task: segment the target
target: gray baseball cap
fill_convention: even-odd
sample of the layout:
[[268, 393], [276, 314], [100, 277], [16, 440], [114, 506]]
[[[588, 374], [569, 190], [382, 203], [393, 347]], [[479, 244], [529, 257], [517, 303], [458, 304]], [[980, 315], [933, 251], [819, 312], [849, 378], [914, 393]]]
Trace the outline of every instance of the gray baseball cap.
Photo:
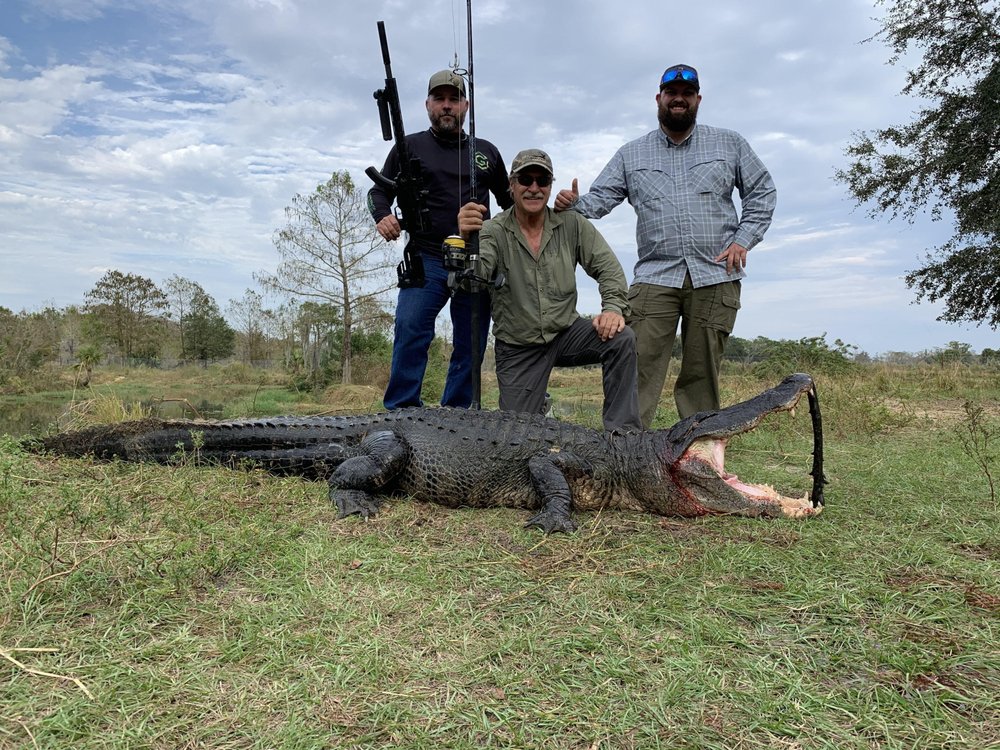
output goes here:
[[539, 149], [527, 149], [521, 151], [515, 156], [511, 165], [511, 174], [513, 175], [530, 166], [540, 167], [552, 175], [554, 174], [551, 160], [547, 153]]
[[464, 79], [451, 70], [441, 70], [432, 75], [428, 84], [428, 94], [432, 93], [435, 88], [443, 86], [450, 86], [456, 88], [462, 97], [466, 96], [466, 92]]

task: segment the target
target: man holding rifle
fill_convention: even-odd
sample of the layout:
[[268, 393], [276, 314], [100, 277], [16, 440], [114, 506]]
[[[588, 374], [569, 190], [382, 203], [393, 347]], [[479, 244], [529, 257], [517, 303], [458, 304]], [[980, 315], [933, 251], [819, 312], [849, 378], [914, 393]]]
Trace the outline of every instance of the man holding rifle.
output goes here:
[[[471, 201], [488, 207], [490, 192], [504, 210], [512, 205], [506, 177], [506, 167], [497, 147], [482, 138], [475, 139], [476, 195], [471, 195], [469, 140], [462, 127], [469, 107], [464, 79], [450, 70], [442, 70], [430, 77], [425, 105], [431, 125], [427, 131], [404, 136], [410, 159], [418, 162], [425, 220], [417, 226], [402, 226], [391, 208], [398, 194], [387, 185], [378, 183], [368, 192], [368, 206], [380, 235], [387, 241], [397, 240], [405, 227], [408, 237], [400, 276], [390, 377], [383, 400], [386, 410], [423, 405], [420, 395], [437, 316], [449, 301], [453, 333], [453, 349], [441, 403], [445, 406], [468, 408], [473, 401], [472, 368], [477, 367], [486, 345], [490, 321], [489, 294], [472, 295], [460, 289], [450, 289], [442, 251], [445, 238], [458, 233], [456, 217], [459, 207]], [[471, 324], [473, 299], [479, 302], [480, 356], [473, 358]], [[392, 181], [401, 172], [397, 146], [392, 147], [380, 173]]]

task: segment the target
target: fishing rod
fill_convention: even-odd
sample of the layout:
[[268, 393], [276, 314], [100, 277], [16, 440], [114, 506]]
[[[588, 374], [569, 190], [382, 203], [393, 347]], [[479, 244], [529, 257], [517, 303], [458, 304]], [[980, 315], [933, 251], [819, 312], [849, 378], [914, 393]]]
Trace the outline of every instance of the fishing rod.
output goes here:
[[[454, 294], [460, 285], [467, 290], [470, 300], [470, 334], [472, 397], [470, 408], [477, 410], [481, 408], [481, 375], [483, 348], [481, 329], [481, 297], [487, 285], [497, 288], [504, 283], [502, 275], [492, 282], [479, 276], [479, 232], [473, 232], [467, 239], [456, 235], [446, 238], [444, 249], [444, 264], [449, 273], [449, 286]], [[472, 9], [471, 0], [466, 1], [467, 14], [468, 64], [464, 70], [458, 67], [457, 53], [453, 72], [464, 77], [467, 81], [468, 121], [468, 159], [470, 199], [475, 201], [478, 195], [476, 151]]]
[[[466, 242], [467, 263], [471, 278], [469, 279], [471, 308], [470, 326], [471, 330], [472, 378], [472, 399], [471, 408], [477, 410], [481, 408], [481, 387], [482, 345], [480, 327], [480, 299], [482, 292], [481, 283], [478, 279], [479, 241], [479, 232], [473, 232]], [[474, 78], [472, 18], [472, 0], [467, 0], [468, 88], [469, 114], [469, 169], [470, 195], [474, 201], [477, 195]]]

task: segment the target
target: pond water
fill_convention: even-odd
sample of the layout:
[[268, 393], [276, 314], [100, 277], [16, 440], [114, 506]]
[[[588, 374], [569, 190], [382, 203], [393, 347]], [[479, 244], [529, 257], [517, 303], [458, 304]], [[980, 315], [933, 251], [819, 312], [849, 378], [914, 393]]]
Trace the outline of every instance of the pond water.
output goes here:
[[0, 434], [7, 434], [17, 437], [46, 432], [50, 425], [54, 425], [65, 409], [65, 402], [61, 400], [37, 400], [26, 401], [19, 399], [0, 397]]
[[[7, 434], [17, 437], [42, 434], [58, 430], [67, 420], [69, 402], [61, 397], [43, 397], [28, 399], [21, 397], [0, 397], [0, 434]], [[154, 416], [166, 419], [193, 418], [197, 416], [207, 419], [218, 419], [223, 417], [224, 406], [220, 403], [211, 403], [204, 399], [200, 402], [191, 404], [199, 414], [193, 414], [186, 402], [154, 400], [142, 403]]]

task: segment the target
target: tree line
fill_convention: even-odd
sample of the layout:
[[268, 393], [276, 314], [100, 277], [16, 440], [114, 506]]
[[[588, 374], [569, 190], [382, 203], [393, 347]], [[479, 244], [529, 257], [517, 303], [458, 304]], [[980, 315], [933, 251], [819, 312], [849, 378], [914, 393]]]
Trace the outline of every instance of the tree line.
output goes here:
[[[268, 307], [262, 294], [248, 288], [242, 298], [229, 302], [224, 316], [217, 302], [198, 282], [174, 275], [161, 286], [142, 276], [111, 269], [85, 294], [85, 304], [16, 313], [0, 306], [0, 387], [14, 379], [24, 379], [48, 363], [74, 365], [81, 369], [80, 384], [86, 385], [91, 368], [102, 363], [121, 367], [160, 366], [166, 363], [207, 363], [233, 359], [250, 365], [279, 367], [310, 382], [326, 382], [343, 375], [337, 354], [343, 349], [344, 325], [338, 309], [328, 303], [288, 301]], [[370, 352], [387, 353], [391, 346], [391, 316], [384, 310], [382, 316], [365, 316], [376, 323], [353, 327], [354, 349], [360, 356]]]
[[[0, 306], [0, 390], [16, 391], [47, 365], [76, 366], [79, 385], [87, 385], [92, 368], [100, 364], [154, 367], [233, 360], [257, 367], [278, 368], [289, 374], [297, 385], [319, 387], [334, 382], [351, 383], [351, 367], [342, 365], [344, 352], [367, 365], [365, 371], [386, 371], [391, 354], [392, 314], [368, 299], [348, 331], [339, 307], [329, 302], [288, 300], [269, 308], [260, 293], [248, 288], [242, 298], [228, 302], [224, 316], [216, 301], [195, 281], [178, 276], [169, 277], [162, 288], [146, 277], [114, 270], [107, 272], [86, 295], [85, 305], [16, 312]], [[937, 364], [983, 365], [1000, 368], [1000, 349], [984, 349], [977, 355], [967, 343], [953, 341], [947, 346], [917, 353], [890, 352], [874, 357], [838, 339], [829, 343], [824, 335], [794, 340], [730, 337], [724, 359], [782, 374], [799, 368], [814, 372], [833, 372], [866, 363], [883, 362], [896, 365]]]
[[[83, 305], [16, 313], [0, 306], [0, 386], [12, 379], [23, 379], [45, 363], [67, 361], [79, 367], [85, 383], [93, 366], [104, 361], [122, 366], [157, 365], [165, 361], [207, 363], [232, 358], [250, 364], [273, 363], [314, 386], [335, 380], [351, 384], [353, 363], [358, 356], [389, 356], [393, 317], [384, 300], [394, 262], [370, 221], [363, 192], [354, 185], [348, 172], [338, 172], [308, 195], [296, 195], [285, 212], [287, 224], [272, 238], [280, 259], [276, 272], [254, 275], [262, 290], [247, 289], [241, 298], [228, 302], [224, 315], [216, 300], [197, 281], [176, 275], [159, 284], [139, 274], [110, 269], [85, 295]], [[269, 307], [264, 297], [278, 301]]]
[[[265, 294], [279, 296], [276, 306], [266, 307], [262, 293], [249, 289], [223, 311], [198, 282], [175, 275], [161, 287], [141, 275], [111, 270], [86, 293], [84, 305], [17, 313], [0, 306], [0, 388], [27, 377], [47, 363], [69, 360], [85, 375], [97, 362], [155, 365], [168, 358], [203, 363], [233, 357], [247, 363], [274, 362], [309, 383], [352, 382], [356, 357], [389, 358], [392, 317], [384, 298], [393, 285], [394, 258], [374, 230], [363, 197], [347, 172], [337, 172], [308, 195], [296, 195], [285, 212], [287, 224], [272, 237], [280, 258], [276, 272], [255, 275]], [[908, 123], [856, 134], [846, 151], [851, 164], [834, 175], [874, 217], [885, 214], [910, 220], [928, 210], [934, 219], [953, 219], [953, 237], [926, 257], [924, 265], [905, 277], [918, 299], [943, 302], [942, 320], [1000, 326], [1000, 279], [994, 258], [1000, 245], [1000, 3], [995, 0], [877, 0], [886, 10], [880, 31], [868, 41], [881, 40], [892, 48], [891, 65], [915, 51], [919, 57], [902, 93], [923, 96], [930, 102]], [[800, 362], [816, 371], [873, 360], [842, 341], [827, 342], [825, 335], [792, 341], [730, 338], [726, 359], [788, 367]], [[895, 365], [921, 362], [1000, 365], [1000, 350], [986, 348], [977, 356], [966, 343], [951, 342], [948, 347], [919, 353], [891, 352], [880, 358]]]
[[[338, 172], [308, 195], [296, 195], [285, 212], [286, 224], [272, 238], [280, 260], [275, 272], [254, 275], [262, 290], [247, 289], [241, 298], [228, 302], [224, 311], [198, 281], [173, 275], [160, 286], [148, 277], [111, 269], [85, 294], [83, 305], [16, 313], [0, 306], [0, 389], [13, 390], [49, 363], [71, 364], [79, 370], [79, 384], [86, 384], [94, 365], [107, 363], [125, 367], [180, 362], [209, 362], [232, 359], [248, 364], [281, 367], [302, 385], [321, 386], [331, 382], [352, 383], [357, 360], [389, 365], [393, 319], [385, 294], [394, 287], [395, 258], [373, 228], [363, 194], [347, 172]], [[873, 359], [842, 341], [827, 342], [825, 335], [792, 341], [730, 337], [725, 358], [747, 364], [771, 363], [774, 367], [820, 371]], [[914, 355], [893, 351], [881, 358], [900, 365], [920, 362], [1000, 364], [1000, 351], [987, 349], [977, 356], [966, 343], [952, 342], [948, 347]], [[269, 306], [264, 298], [278, 300]]]

